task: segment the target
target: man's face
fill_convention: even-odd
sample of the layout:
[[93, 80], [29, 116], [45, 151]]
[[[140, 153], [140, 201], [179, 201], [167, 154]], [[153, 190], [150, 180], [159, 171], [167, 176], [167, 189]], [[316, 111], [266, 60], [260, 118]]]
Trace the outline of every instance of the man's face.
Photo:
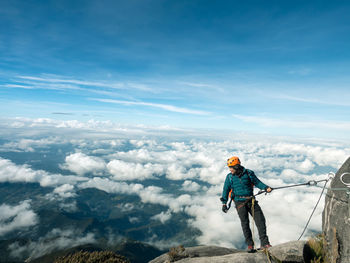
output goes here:
[[232, 167], [229, 167], [230, 172], [233, 174], [235, 174], [236, 170]]

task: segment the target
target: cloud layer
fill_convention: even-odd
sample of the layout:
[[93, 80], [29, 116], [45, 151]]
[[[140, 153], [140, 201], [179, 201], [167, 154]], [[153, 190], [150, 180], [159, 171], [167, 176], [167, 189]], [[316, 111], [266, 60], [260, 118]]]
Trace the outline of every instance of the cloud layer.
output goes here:
[[[233, 207], [228, 215], [222, 213], [219, 198], [221, 194], [223, 183], [228, 172], [226, 165], [227, 158], [237, 154], [245, 167], [252, 169], [263, 182], [274, 187], [327, 178], [327, 172], [335, 172], [349, 156], [350, 148], [333, 142], [325, 143], [306, 143], [286, 139], [282, 141], [269, 138], [248, 139], [244, 137], [231, 140], [188, 135], [184, 138], [168, 136], [145, 136], [147, 129], [138, 131], [143, 135], [130, 135], [127, 130], [119, 136], [104, 136], [114, 130], [111, 124], [101, 124], [106, 130], [106, 134], [79, 133], [87, 135], [78, 137], [69, 136], [70, 131], [85, 130], [97, 123], [72, 123], [73, 126], [59, 124], [62, 134], [57, 133], [55, 137], [42, 134], [36, 139], [31, 139], [29, 144], [23, 144], [23, 140], [29, 140], [25, 135], [27, 123], [23, 126], [16, 124], [12, 125], [24, 131], [20, 137], [14, 137], [0, 145], [3, 152], [43, 152], [41, 141], [45, 143], [47, 151], [60, 140], [74, 151], [67, 151], [63, 162], [55, 164], [58, 169], [73, 174], [65, 175], [34, 169], [28, 164], [17, 164], [12, 160], [0, 157], [0, 182], [31, 182], [38, 183], [43, 187], [53, 187], [53, 192], [48, 198], [59, 200], [76, 197], [76, 189], [96, 188], [109, 193], [120, 193], [139, 197], [142, 203], [159, 204], [165, 207], [163, 212], [153, 215], [152, 220], [157, 220], [164, 224], [176, 213], [181, 212], [186, 213], [190, 218], [187, 223], [200, 230], [202, 234], [196, 240], [201, 244], [241, 247], [244, 243], [239, 220]], [[275, 191], [266, 196], [259, 196], [258, 200], [266, 216], [269, 236], [273, 244], [297, 239], [322, 189], [311, 187], [301, 187], [280, 191]], [[320, 231], [322, 206], [321, 202], [308, 228], [313, 231]], [[58, 123], [47, 120], [34, 122], [33, 125], [43, 125], [47, 128], [57, 128]], [[29, 212], [29, 203], [24, 202], [17, 208]], [[10, 225], [3, 225], [3, 229], [11, 230]], [[178, 185], [174, 188], [168, 187], [172, 182]], [[150, 185], [150, 182], [163, 182], [157, 185]], [[133, 206], [122, 209], [133, 210]], [[130, 222], [137, 219], [130, 217]]]

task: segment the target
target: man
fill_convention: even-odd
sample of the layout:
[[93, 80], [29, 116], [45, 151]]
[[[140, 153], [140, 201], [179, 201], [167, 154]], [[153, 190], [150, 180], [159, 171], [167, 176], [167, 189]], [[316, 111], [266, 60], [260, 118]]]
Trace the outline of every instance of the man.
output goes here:
[[262, 190], [266, 190], [269, 194], [273, 189], [261, 182], [256, 176], [252, 170], [246, 169], [242, 166], [238, 157], [234, 156], [227, 160], [227, 164], [231, 172], [227, 176], [224, 184], [222, 196], [220, 199], [223, 202], [222, 211], [226, 213], [228, 209], [226, 204], [228, 200], [228, 195], [232, 189], [233, 199], [235, 203], [236, 209], [240, 219], [243, 232], [248, 248], [248, 252], [251, 253], [255, 252], [252, 234], [249, 224], [249, 214], [254, 215], [254, 220], [258, 229], [261, 249], [266, 249], [271, 247], [266, 231], [266, 223], [264, 215], [258, 203], [253, 196], [253, 187], [255, 186]]

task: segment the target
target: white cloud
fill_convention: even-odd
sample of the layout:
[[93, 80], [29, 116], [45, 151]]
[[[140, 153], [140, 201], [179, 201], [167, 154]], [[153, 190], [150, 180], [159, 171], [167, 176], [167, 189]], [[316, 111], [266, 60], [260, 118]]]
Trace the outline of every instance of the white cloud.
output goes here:
[[147, 203], [160, 204], [166, 206], [175, 204], [174, 203], [173, 196], [169, 194], [162, 194], [163, 189], [160, 187], [154, 186], [150, 186], [143, 189], [143, 190], [139, 192], [139, 196], [140, 196], [142, 202]]
[[122, 212], [129, 212], [133, 210], [134, 209], [134, 205], [131, 203], [123, 203], [121, 204], [117, 204], [117, 206], [120, 210], [121, 209]]
[[139, 223], [140, 222], [140, 218], [136, 217], [128, 217], [129, 222], [132, 224]]
[[349, 156], [349, 149], [326, 148], [319, 147], [307, 147], [307, 156], [312, 160], [319, 165], [324, 166], [330, 166], [334, 168], [339, 168], [340, 165], [345, 162], [345, 161]]
[[53, 192], [54, 193], [59, 195], [60, 197], [65, 198], [75, 197], [76, 195], [74, 191], [74, 186], [69, 184], [64, 184], [60, 186], [55, 188]]
[[300, 165], [295, 168], [302, 172], [306, 173], [312, 171], [315, 167], [314, 163], [309, 160], [310, 159], [306, 159], [301, 163], [300, 164]]
[[95, 175], [104, 170], [106, 165], [104, 161], [100, 158], [91, 156], [87, 156], [86, 154], [79, 152], [77, 153], [71, 154], [65, 158], [65, 162], [61, 167], [62, 169], [66, 169], [71, 171], [79, 175], [83, 175], [87, 173], [91, 173], [95, 174]]
[[0, 147], [0, 151], [9, 152], [7, 151], [23, 152], [21, 151], [28, 152], [34, 152], [36, 148], [47, 148], [47, 146], [52, 144], [59, 143], [63, 143], [63, 141], [55, 137], [51, 137], [47, 138], [44, 138], [36, 140], [34, 139], [21, 139], [17, 141], [12, 141], [4, 144]]
[[25, 165], [17, 166], [9, 160], [1, 158], [0, 159], [0, 182], [38, 182], [47, 175], [47, 173], [43, 171], [35, 171], [31, 169], [28, 165]]
[[0, 158], [0, 182], [12, 182], [39, 183], [43, 187], [51, 187], [60, 185], [65, 184], [74, 184], [78, 182], [85, 181], [88, 179], [77, 176], [63, 176], [59, 174], [50, 174], [45, 171], [41, 170], [35, 170], [31, 169], [29, 165], [17, 165], [10, 161], [6, 159]]
[[[206, 149], [206, 145], [200, 143], [192, 145], [194, 149], [188, 148], [189, 146], [183, 143], [170, 143], [166, 145], [169, 147], [160, 147], [154, 143], [150, 147], [146, 146], [145, 148], [135, 149], [125, 152], [118, 152], [110, 156], [131, 163], [140, 162], [138, 163], [156, 162], [159, 164], [157, 173], [164, 172], [167, 178], [173, 180], [180, 180], [198, 178], [211, 183], [217, 183], [218, 181], [215, 175], [222, 173], [225, 162], [216, 158], [222, 156], [224, 159], [227, 155], [227, 153], [223, 152], [220, 145], [209, 145], [208, 149]], [[136, 168], [129, 168], [130, 171]]]
[[199, 184], [195, 182], [187, 180], [186, 179], [182, 185], [182, 189], [185, 191], [196, 192], [201, 188]]
[[285, 169], [281, 172], [280, 176], [284, 179], [283, 180], [288, 183], [295, 182], [299, 182], [300, 180], [301, 179], [306, 177], [302, 175], [300, 175], [297, 171], [290, 169]]
[[86, 244], [91, 244], [96, 242], [95, 238], [93, 233], [88, 233], [84, 235], [72, 229], [67, 229], [63, 230], [59, 229], [53, 229], [53, 230], [46, 235], [47, 236], [42, 237], [37, 241], [31, 241], [24, 245], [17, 242], [14, 243], [9, 246], [9, 250], [11, 251], [11, 256], [15, 258], [27, 258], [34, 259], [49, 253], [55, 250], [60, 249], [70, 248], [76, 246]]
[[155, 176], [153, 175], [162, 174], [163, 172], [163, 168], [161, 165], [149, 163], [143, 165], [138, 163], [128, 163], [123, 161], [117, 160], [113, 160], [107, 164], [107, 168], [109, 172], [113, 175], [113, 179], [116, 180], [142, 180], [152, 178]]
[[132, 194], [136, 194], [140, 192], [144, 189], [143, 185], [139, 184], [128, 184], [124, 182], [116, 182], [112, 181], [107, 178], [103, 178], [95, 177], [91, 179], [90, 179], [86, 182], [84, 182], [78, 185], [79, 188], [96, 188], [100, 190], [104, 191], [108, 193], [115, 193]]
[[172, 215], [170, 210], [169, 210], [165, 212], [161, 212], [161, 213], [156, 215], [152, 217], [150, 218], [154, 220], [159, 220], [160, 222], [164, 224], [164, 223], [170, 219]]
[[182, 166], [184, 165], [180, 163], [171, 163], [167, 168], [166, 174], [166, 178], [172, 180], [182, 180], [194, 178], [196, 177], [196, 175], [193, 169], [190, 173], [190, 171], [187, 171], [186, 167]]
[[10, 232], [21, 229], [30, 227], [37, 224], [39, 221], [39, 219], [35, 212], [31, 209], [30, 200], [24, 200], [20, 204], [16, 206], [12, 206], [5, 204], [0, 205], [0, 237]]
[[65, 211], [70, 213], [78, 211], [77, 203], [74, 199], [73, 201], [67, 202], [59, 202], [59, 206], [62, 211]]
[[154, 140], [139, 140], [131, 139], [129, 142], [135, 146], [139, 148], [147, 146], [148, 147], [152, 147], [157, 146], [157, 142]]

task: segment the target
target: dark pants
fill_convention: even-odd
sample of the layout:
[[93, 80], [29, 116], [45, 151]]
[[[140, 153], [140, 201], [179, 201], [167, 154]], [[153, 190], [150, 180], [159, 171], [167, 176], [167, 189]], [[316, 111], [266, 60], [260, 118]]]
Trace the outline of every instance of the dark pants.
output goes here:
[[[239, 202], [241, 201], [235, 201], [236, 208], [240, 219], [243, 232], [246, 242], [248, 246], [254, 246], [253, 237], [252, 239], [252, 234], [249, 223], [249, 214], [253, 215], [252, 214], [252, 200], [250, 200], [244, 204], [245, 201]], [[268, 235], [267, 237], [266, 230], [266, 221], [263, 213], [262, 210], [258, 204], [258, 203], [255, 199], [254, 206], [254, 220], [256, 225], [258, 229], [259, 237], [261, 246], [265, 246], [265, 245], [269, 244]]]

